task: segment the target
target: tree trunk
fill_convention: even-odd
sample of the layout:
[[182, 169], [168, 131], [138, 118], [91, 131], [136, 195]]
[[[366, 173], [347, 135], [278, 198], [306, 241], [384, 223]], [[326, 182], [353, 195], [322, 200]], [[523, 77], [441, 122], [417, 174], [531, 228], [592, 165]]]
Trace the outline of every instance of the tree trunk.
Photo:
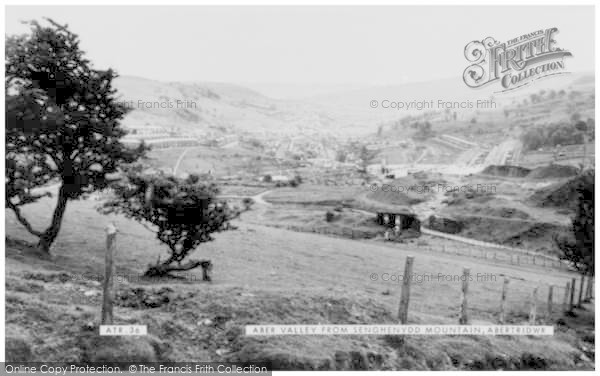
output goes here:
[[55, 208], [50, 226], [41, 234], [38, 245], [38, 248], [47, 253], [50, 253], [50, 248], [57, 236], [60, 230], [62, 222], [68, 199], [66, 189], [64, 184], [60, 187], [58, 197], [57, 204]]
[[210, 277], [209, 272], [212, 268], [212, 264], [210, 260], [191, 260], [184, 264], [178, 265], [174, 265], [174, 261], [170, 259], [162, 263], [151, 266], [148, 269], [144, 274], [144, 276], [149, 277], [163, 277], [168, 276], [170, 272], [177, 271], [187, 271], [201, 266], [203, 271], [203, 281], [211, 281]]

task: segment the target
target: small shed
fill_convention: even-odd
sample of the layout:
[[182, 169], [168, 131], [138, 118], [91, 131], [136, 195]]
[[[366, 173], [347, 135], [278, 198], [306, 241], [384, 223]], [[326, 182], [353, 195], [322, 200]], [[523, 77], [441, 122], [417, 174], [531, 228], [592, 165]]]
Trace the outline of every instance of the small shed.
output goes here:
[[377, 220], [376, 220], [379, 225], [385, 226], [391, 228], [398, 226], [401, 230], [410, 229], [419, 232], [421, 227], [421, 223], [414, 213], [407, 212], [389, 211], [378, 211], [377, 214]]

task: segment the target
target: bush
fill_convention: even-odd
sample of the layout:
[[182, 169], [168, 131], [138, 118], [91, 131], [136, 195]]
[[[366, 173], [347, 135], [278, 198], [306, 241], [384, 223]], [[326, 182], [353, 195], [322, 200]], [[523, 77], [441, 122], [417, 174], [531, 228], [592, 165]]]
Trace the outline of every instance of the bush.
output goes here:
[[217, 200], [218, 189], [213, 183], [203, 184], [196, 175], [190, 175], [186, 180], [163, 174], [142, 174], [139, 167], [125, 172], [125, 177], [113, 186], [114, 197], [103, 205], [100, 210], [106, 214], [118, 213], [138, 221], [156, 233], [156, 238], [169, 247], [169, 257], [161, 264], [160, 259], [145, 272], [146, 276], [166, 276], [172, 271], [186, 271], [200, 266], [204, 269], [211, 264], [206, 260], [191, 260], [185, 264], [180, 263], [202, 243], [212, 241], [214, 233], [234, 229], [229, 222], [241, 213], [228, 207], [226, 202]]
[[251, 198], [247, 197], [243, 199], [242, 203], [243, 203], [246, 210], [249, 210], [252, 205], [253, 205], [255, 201]]
[[335, 220], [336, 216], [333, 212], [329, 211], [327, 211], [326, 214], [326, 221], [329, 222], [333, 222]]

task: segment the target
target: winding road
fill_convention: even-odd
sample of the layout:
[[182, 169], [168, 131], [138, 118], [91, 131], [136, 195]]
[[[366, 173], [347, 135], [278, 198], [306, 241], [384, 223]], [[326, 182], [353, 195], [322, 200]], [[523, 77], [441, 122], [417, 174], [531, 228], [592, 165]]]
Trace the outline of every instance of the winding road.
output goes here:
[[177, 170], [180, 164], [185, 156], [185, 155], [190, 149], [188, 148], [184, 150], [177, 160], [173, 168], [173, 175], [175, 175], [176, 177]]

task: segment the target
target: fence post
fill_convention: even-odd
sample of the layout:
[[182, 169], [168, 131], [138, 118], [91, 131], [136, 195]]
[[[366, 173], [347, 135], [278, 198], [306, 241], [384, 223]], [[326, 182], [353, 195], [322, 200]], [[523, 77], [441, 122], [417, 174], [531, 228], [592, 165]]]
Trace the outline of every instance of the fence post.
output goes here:
[[504, 324], [506, 316], [506, 302], [507, 290], [509, 282], [509, 279], [506, 277], [504, 277], [504, 281], [502, 291], [501, 299], [500, 324]]
[[581, 279], [579, 292], [578, 301], [577, 307], [580, 308], [582, 307], [583, 289], [584, 287], [584, 276], [582, 273]]
[[469, 268], [463, 268], [463, 276], [461, 296], [461, 310], [460, 314], [459, 323], [464, 325], [468, 324], [468, 303], [467, 298], [468, 290], [469, 276], [470, 272]]
[[588, 275], [587, 282], [585, 285], [583, 300], [583, 302], [587, 302], [589, 301], [588, 298], [590, 282], [590, 278]]
[[405, 266], [403, 284], [401, 294], [401, 298], [398, 315], [400, 320], [401, 324], [406, 324], [408, 315], [408, 309], [410, 294], [410, 284], [412, 272], [413, 262], [414, 259], [413, 256], [407, 256]]
[[569, 296], [570, 290], [570, 282], [566, 282], [565, 293], [564, 292], [563, 303], [563, 311], [566, 312], [569, 310], [567, 308]]
[[592, 296], [593, 278], [590, 276], [588, 276], [588, 281], [586, 291], [586, 296], [585, 301], [589, 302], [590, 301]]
[[552, 304], [553, 306], [553, 285], [551, 285], [549, 286], [548, 297], [548, 304], [547, 308], [548, 312], [548, 317], [550, 318], [552, 314], [553, 309]]
[[517, 255], [517, 265], [520, 265], [520, 255]]
[[113, 287], [113, 276], [114, 272], [113, 255], [116, 245], [116, 236], [117, 230], [113, 223], [109, 223], [106, 228], [107, 235], [106, 240], [105, 271], [105, 274], [103, 290], [103, 301], [101, 313], [101, 325], [111, 325], [113, 322], [113, 298], [114, 294]]
[[575, 287], [576, 279], [574, 278], [572, 278], [571, 284], [570, 299], [569, 308], [569, 312], [571, 312], [572, 311], [574, 307], [574, 303]]
[[533, 288], [532, 296], [531, 307], [529, 317], [529, 321], [530, 325], [535, 325], [536, 316], [537, 304], [537, 295], [538, 287]]

